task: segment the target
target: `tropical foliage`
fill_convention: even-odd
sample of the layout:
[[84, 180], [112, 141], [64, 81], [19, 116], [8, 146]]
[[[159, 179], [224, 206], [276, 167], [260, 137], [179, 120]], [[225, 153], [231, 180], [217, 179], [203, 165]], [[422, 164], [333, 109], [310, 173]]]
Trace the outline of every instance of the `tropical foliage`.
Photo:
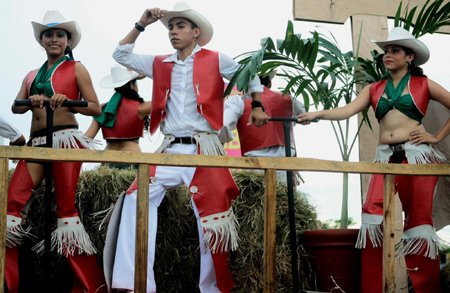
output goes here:
[[[311, 33], [311, 37], [304, 38], [299, 34], [294, 34], [293, 23], [289, 20], [284, 39], [274, 42], [270, 37], [262, 40], [261, 47], [258, 51], [245, 53], [238, 57], [242, 66], [231, 82], [227, 90], [236, 83], [239, 90], [245, 90], [249, 80], [258, 73], [263, 75], [277, 69], [278, 75], [284, 79], [287, 83], [282, 92], [296, 98], [301, 97], [307, 111], [312, 107], [316, 109], [331, 109], [350, 103], [356, 94], [356, 84], [374, 80], [379, 73], [376, 69], [372, 69], [370, 74], [359, 73], [359, 65], [370, 68], [373, 62], [355, 58], [352, 51], [343, 52], [337, 41], [331, 33], [325, 34], [315, 31]], [[331, 121], [332, 126], [340, 149], [342, 160], [348, 161], [357, 139], [357, 134], [352, 134], [350, 130], [351, 126], [349, 118], [343, 121]], [[341, 219], [342, 227], [347, 227], [348, 221], [348, 174], [344, 172], [343, 199], [343, 205]], [[364, 119], [359, 123], [357, 133], [364, 122], [371, 126], [364, 112]]]

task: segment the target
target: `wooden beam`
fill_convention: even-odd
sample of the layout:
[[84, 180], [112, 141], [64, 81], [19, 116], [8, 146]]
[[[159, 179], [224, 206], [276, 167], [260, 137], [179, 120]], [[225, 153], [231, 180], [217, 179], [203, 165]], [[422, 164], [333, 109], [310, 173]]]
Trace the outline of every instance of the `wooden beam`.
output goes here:
[[264, 257], [263, 262], [264, 284], [263, 293], [275, 293], [276, 261], [276, 169], [267, 169], [265, 173], [265, 190], [264, 213], [264, 218], [265, 222], [264, 229]]
[[0, 158], [0, 210], [0, 271], [0, 292], [4, 292], [5, 269], [6, 238], [7, 214], [7, 201], [8, 179], [8, 159], [4, 158]]
[[395, 205], [395, 188], [394, 175], [385, 175], [384, 182], [384, 194], [383, 209], [384, 213], [383, 220], [383, 292], [388, 293], [395, 293], [396, 284], [395, 279]]
[[[295, 20], [297, 20], [343, 24], [352, 16], [357, 15], [365, 15], [382, 16], [390, 18], [394, 18], [401, 0], [379, 0], [375, 1], [371, 0], [293, 0], [294, 9], [293, 10]], [[408, 2], [410, 8], [420, 5], [421, 7], [427, 2], [423, 0], [411, 0], [409, 1], [403, 1], [403, 5], [402, 8], [405, 8]], [[447, 26], [440, 29], [439, 32], [449, 34], [450, 32], [450, 27]], [[443, 6], [450, 1], [448, 0], [443, 2]]]
[[185, 155], [145, 153], [114, 151], [102, 151], [78, 149], [59, 149], [4, 146], [0, 146], [0, 158], [33, 160], [40, 161], [95, 162], [158, 165], [173, 166], [208, 167], [215, 167], [239, 169], [269, 169], [299, 171], [309, 171], [332, 172], [342, 173], [385, 174], [415, 175], [420, 174], [425, 175], [450, 176], [450, 164], [392, 164], [357, 162], [332, 161], [306, 158], [290, 158], [282, 157], [278, 158], [258, 157], [242, 157]]
[[136, 231], [135, 254], [135, 283], [134, 287], [136, 293], [144, 293], [148, 291], [146, 289], [147, 285], [147, 276], [148, 254], [148, 239], [149, 197], [149, 165], [145, 164], [139, 164], [138, 171], [138, 188], [136, 212]]

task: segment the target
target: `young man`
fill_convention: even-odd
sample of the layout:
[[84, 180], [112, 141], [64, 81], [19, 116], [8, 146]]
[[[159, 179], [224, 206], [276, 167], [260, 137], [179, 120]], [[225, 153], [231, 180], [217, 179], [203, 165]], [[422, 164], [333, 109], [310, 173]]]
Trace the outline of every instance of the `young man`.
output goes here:
[[[172, 11], [167, 11], [156, 8], [146, 10], [130, 33], [122, 40], [114, 52], [113, 57], [119, 63], [154, 80], [150, 127], [150, 131], [153, 135], [160, 125], [165, 138], [157, 152], [177, 154], [224, 155], [223, 145], [219, 141], [217, 133], [223, 124], [223, 78], [230, 80], [239, 68], [239, 64], [223, 54], [201, 48], [211, 40], [213, 32], [212, 26], [205, 17], [190, 8], [184, 3], [177, 3]], [[153, 270], [157, 223], [157, 209], [165, 194], [165, 190], [181, 184], [188, 186], [191, 193], [194, 212], [198, 220], [198, 228], [201, 253], [201, 268], [199, 286], [201, 292], [229, 292], [234, 286], [233, 278], [228, 267], [228, 250], [237, 248], [236, 221], [230, 202], [238, 197], [239, 191], [228, 169], [218, 168], [197, 168], [152, 166], [150, 170], [149, 245], [147, 283], [147, 292], [156, 292], [156, 287]], [[134, 289], [134, 278], [136, 185], [132, 184], [124, 200], [115, 258], [112, 282], [112, 288], [130, 290]], [[171, 55], [160, 56], [150, 55], [138, 55], [133, 53], [134, 43], [146, 27], [160, 20], [168, 28], [170, 41], [176, 52]], [[256, 78], [248, 87], [254, 101], [254, 108], [248, 122], [259, 127], [267, 123], [268, 119], [261, 106], [260, 93], [264, 90]]]
[[[247, 95], [230, 96], [225, 102], [224, 109], [224, 125], [219, 133], [219, 137], [222, 143], [228, 142], [234, 139], [233, 129], [237, 129], [238, 131], [242, 155], [246, 157], [286, 157], [283, 123], [274, 121], [261, 128], [257, 128], [253, 126], [247, 127], [248, 118], [252, 112], [251, 101]], [[264, 91], [261, 96], [262, 103], [264, 107], [265, 112], [272, 117], [283, 117], [290, 118], [305, 113], [304, 105], [296, 99], [292, 99], [289, 95], [283, 95], [282, 93], [271, 90], [272, 80], [276, 73], [275, 71], [266, 76], [260, 76], [261, 85], [264, 85]], [[292, 124], [290, 132], [291, 141], [290, 143], [292, 156], [296, 156], [295, 149], [295, 141]], [[277, 178], [286, 182], [286, 171], [277, 171]]]

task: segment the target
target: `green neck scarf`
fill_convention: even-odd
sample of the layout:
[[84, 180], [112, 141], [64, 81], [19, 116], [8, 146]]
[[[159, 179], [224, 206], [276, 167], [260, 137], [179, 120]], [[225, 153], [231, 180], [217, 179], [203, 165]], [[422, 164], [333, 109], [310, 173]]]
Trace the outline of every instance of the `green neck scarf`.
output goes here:
[[393, 108], [394, 105], [396, 100], [400, 97], [405, 87], [410, 79], [410, 73], [408, 72], [401, 80], [398, 84], [396, 88], [394, 87], [393, 82], [391, 77], [389, 76], [385, 90], [389, 103], [390, 108]]
[[117, 110], [118, 107], [122, 98], [122, 96], [120, 93], [116, 92], [111, 98], [109, 102], [102, 106], [102, 112], [100, 116], [94, 118], [101, 126], [106, 127], [113, 127], [115, 123]]
[[47, 72], [48, 61], [47, 61], [41, 66], [33, 83], [30, 91], [31, 95], [38, 94], [44, 94], [48, 97], [52, 97], [54, 94], [51, 82], [51, 77], [54, 71], [58, 65], [64, 61], [68, 60], [72, 60], [69, 57], [65, 56], [61, 57]]

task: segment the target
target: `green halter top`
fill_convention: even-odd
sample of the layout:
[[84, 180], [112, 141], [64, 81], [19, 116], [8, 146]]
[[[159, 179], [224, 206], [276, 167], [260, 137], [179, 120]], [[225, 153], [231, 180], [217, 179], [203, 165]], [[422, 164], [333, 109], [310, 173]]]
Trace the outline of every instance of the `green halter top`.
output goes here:
[[52, 97], [54, 94], [51, 82], [51, 77], [54, 71], [58, 66], [61, 62], [68, 60], [73, 60], [67, 56], [62, 56], [47, 72], [47, 68], [48, 60], [43, 64], [39, 70], [36, 77], [31, 86], [30, 91], [30, 95], [44, 94], [48, 97]]
[[389, 74], [385, 92], [387, 98], [381, 97], [376, 109], [376, 113], [375, 114], [378, 121], [380, 121], [391, 109], [396, 109], [407, 116], [421, 123], [423, 116], [421, 112], [417, 108], [410, 94], [401, 95], [404, 89], [407, 85], [409, 81], [411, 76], [409, 71], [401, 80], [397, 86], [398, 87], [394, 87], [392, 79]]

